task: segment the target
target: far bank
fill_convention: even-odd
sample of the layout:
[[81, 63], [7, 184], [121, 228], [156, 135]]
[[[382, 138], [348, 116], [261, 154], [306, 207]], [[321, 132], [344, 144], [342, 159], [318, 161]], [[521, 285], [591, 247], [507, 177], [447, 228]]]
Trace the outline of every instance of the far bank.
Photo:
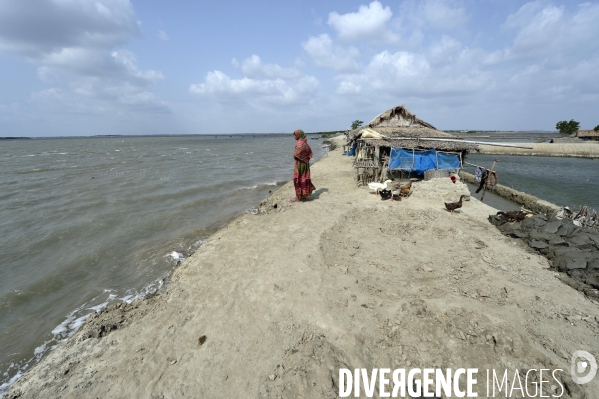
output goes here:
[[528, 143], [524, 142], [520, 143], [508, 143], [511, 145], [523, 147], [533, 147], [529, 148], [505, 147], [481, 144], [480, 154], [499, 155], [520, 155], [543, 156], [569, 157], [592, 158], [599, 158], [599, 142], [588, 141], [581, 143]]

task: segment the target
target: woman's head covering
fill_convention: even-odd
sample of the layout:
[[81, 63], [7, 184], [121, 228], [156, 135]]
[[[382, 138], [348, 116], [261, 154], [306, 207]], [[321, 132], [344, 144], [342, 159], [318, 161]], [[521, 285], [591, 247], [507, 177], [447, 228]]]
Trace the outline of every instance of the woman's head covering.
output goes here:
[[297, 129], [299, 130], [294, 131], [294, 136], [296, 140], [295, 147], [294, 157], [302, 162], [308, 162], [313, 156], [312, 150], [307, 142], [306, 136], [303, 130]]

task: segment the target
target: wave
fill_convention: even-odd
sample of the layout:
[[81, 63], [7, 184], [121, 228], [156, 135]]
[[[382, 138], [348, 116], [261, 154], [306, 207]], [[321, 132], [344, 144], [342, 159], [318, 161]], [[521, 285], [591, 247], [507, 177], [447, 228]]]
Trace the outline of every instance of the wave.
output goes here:
[[237, 189], [236, 191], [250, 190], [254, 190], [256, 189], [269, 187], [276, 186], [280, 186], [286, 183], [286, 181], [276, 181], [272, 182], [260, 183], [255, 185], [242, 187]]
[[[100, 311], [115, 302], [121, 302], [130, 303], [138, 299], [142, 299], [149, 294], [163, 293], [176, 267], [197, 250], [206, 240], [209, 229], [193, 232], [195, 238], [188, 241], [182, 246], [175, 243], [169, 244], [175, 246], [177, 250], [166, 251], [163, 255], [155, 254], [165, 259], [172, 267], [159, 278], [154, 280], [140, 289], [129, 289], [120, 293], [114, 289], [104, 289], [102, 294], [96, 296], [77, 307], [66, 315], [62, 321], [51, 330], [47, 339], [33, 350], [33, 354], [19, 361], [12, 361], [0, 376], [0, 399], [3, 394], [25, 371], [39, 362], [49, 353], [74, 335], [84, 325], [87, 318], [90, 314]], [[5, 307], [17, 306], [20, 301], [24, 300], [28, 293], [37, 291], [41, 288], [32, 285], [27, 287], [26, 291], [12, 290], [3, 295], [0, 302]], [[147, 257], [144, 261], [150, 261]]]
[[[164, 290], [167, 279], [170, 278], [171, 271], [168, 275], [155, 280], [138, 291], [132, 290], [128, 290], [119, 297], [114, 289], [104, 289], [104, 294], [97, 296], [78, 307], [66, 315], [65, 319], [51, 331], [51, 337], [35, 348], [32, 356], [27, 359], [10, 363], [7, 369], [2, 374], [0, 381], [0, 396], [28, 369], [39, 362], [43, 357], [73, 336], [85, 323], [88, 316], [93, 313], [100, 311], [116, 301], [130, 303], [138, 299], [142, 299], [147, 295], [153, 293], [159, 293]], [[167, 256], [172, 256], [173, 253], [177, 254], [178, 265], [184, 258], [183, 254], [174, 251]]]

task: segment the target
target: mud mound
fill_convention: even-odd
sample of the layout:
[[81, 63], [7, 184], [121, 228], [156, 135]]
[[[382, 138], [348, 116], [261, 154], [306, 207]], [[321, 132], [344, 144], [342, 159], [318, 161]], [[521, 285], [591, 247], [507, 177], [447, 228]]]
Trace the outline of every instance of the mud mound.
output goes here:
[[413, 184], [412, 189], [412, 195], [416, 198], [425, 198], [438, 199], [447, 202], [453, 202], [458, 201], [461, 195], [466, 195], [469, 201], [470, 193], [467, 186], [458, 180], [455, 184], [448, 178], [437, 178], [426, 181], [421, 181]]

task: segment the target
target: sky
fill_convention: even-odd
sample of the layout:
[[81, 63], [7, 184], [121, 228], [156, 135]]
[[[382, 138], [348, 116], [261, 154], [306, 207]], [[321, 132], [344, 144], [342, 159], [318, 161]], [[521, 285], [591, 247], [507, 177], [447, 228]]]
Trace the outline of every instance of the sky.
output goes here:
[[0, 0], [0, 136], [77, 136], [119, 134], [285, 133], [300, 128], [307, 132], [348, 129], [356, 118], [367, 123], [391, 107], [404, 104], [415, 115], [442, 130], [554, 130], [557, 121], [575, 119], [584, 130], [599, 124], [599, 2], [487, 0], [407, 0], [403, 1], [303, 0], [138, 1], [134, 0]]

